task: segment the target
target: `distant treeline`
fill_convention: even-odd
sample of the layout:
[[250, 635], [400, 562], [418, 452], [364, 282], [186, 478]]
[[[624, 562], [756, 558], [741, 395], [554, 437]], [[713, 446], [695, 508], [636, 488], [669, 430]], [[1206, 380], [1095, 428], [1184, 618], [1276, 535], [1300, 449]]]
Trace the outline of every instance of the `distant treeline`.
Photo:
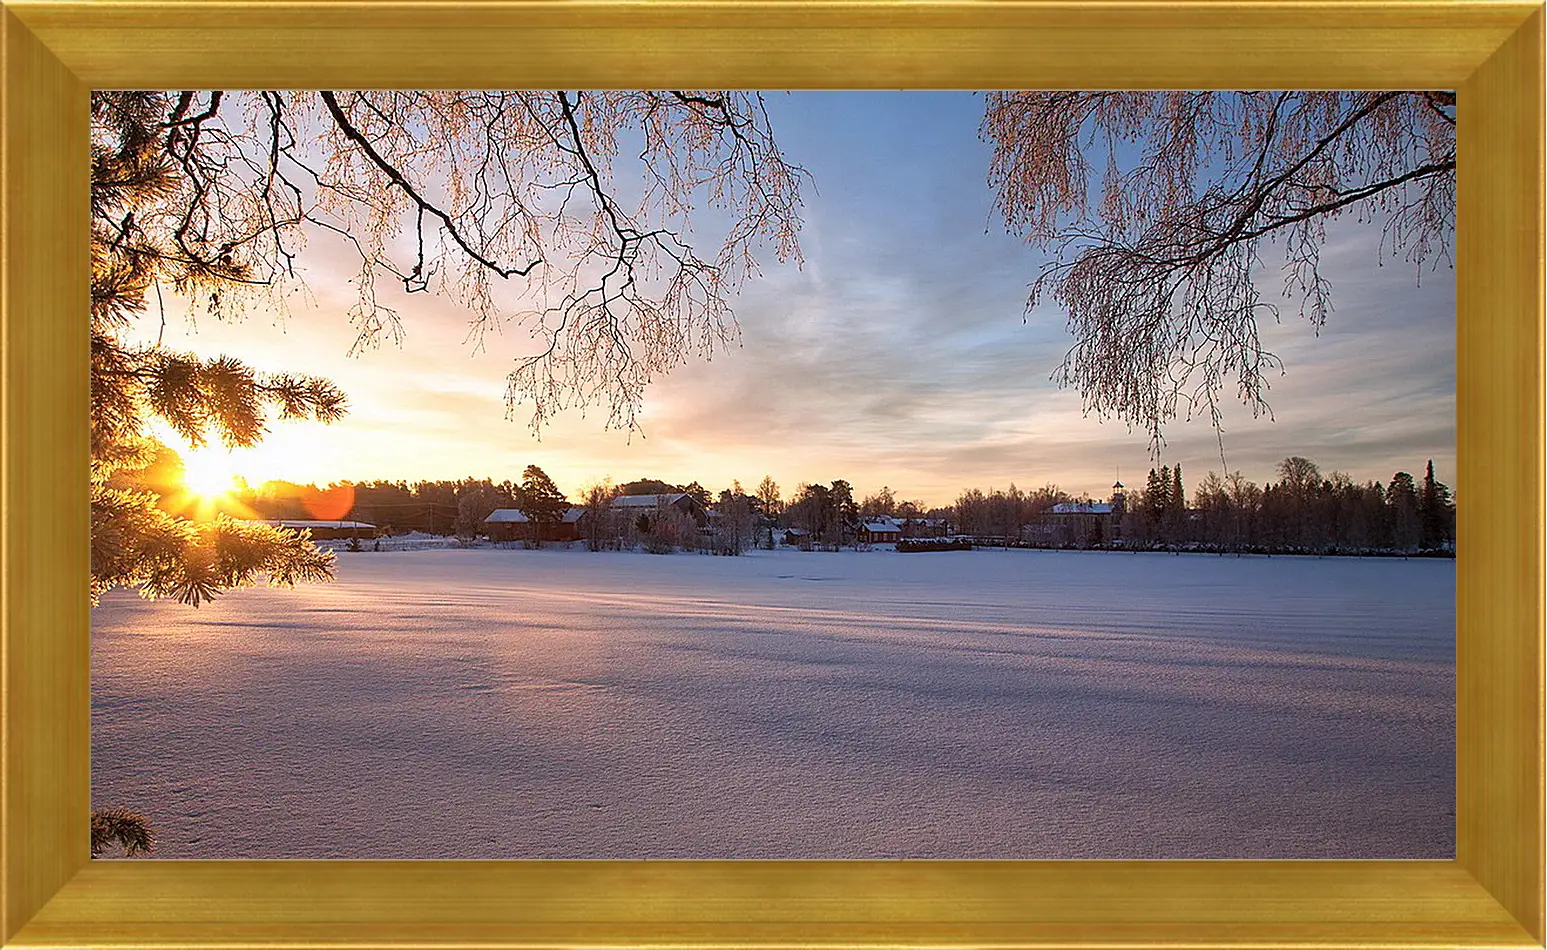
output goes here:
[[[1224, 475], [1211, 471], [1193, 488], [1190, 502], [1180, 464], [1149, 471], [1144, 487], [1118, 489], [1098, 504], [1087, 496], [1074, 497], [1051, 484], [1029, 491], [1017, 488], [962, 491], [952, 507], [925, 509], [922, 503], [899, 500], [888, 487], [857, 499], [849, 481], [801, 483], [786, 504], [776, 483], [766, 476], [754, 494], [744, 493], [739, 482], [716, 494], [696, 482], [681, 485], [649, 478], [613, 485], [609, 480], [580, 490], [575, 505], [594, 508], [614, 496], [686, 493], [711, 512], [729, 504], [748, 507], [762, 525], [800, 528], [829, 547], [856, 542], [858, 525], [871, 518], [927, 519], [949, 527], [944, 533], [1012, 546], [1332, 553], [1453, 552], [1455, 535], [1455, 504], [1449, 487], [1435, 479], [1431, 460], [1421, 480], [1399, 471], [1387, 482], [1356, 483], [1341, 471], [1325, 474], [1309, 459], [1292, 455], [1277, 465], [1278, 480], [1260, 486], [1236, 472]], [[539, 468], [530, 465], [521, 481], [466, 478], [457, 480], [340, 482], [324, 487], [276, 481], [238, 492], [238, 500], [257, 517], [274, 519], [341, 518], [368, 522], [384, 532], [474, 536], [492, 511], [499, 508], [545, 509], [571, 504]], [[1054, 508], [1069, 502], [1087, 502], [1091, 515], [1060, 513]]]
[[[471, 536], [478, 533], [489, 514], [500, 508], [515, 508], [534, 513], [568, 507], [569, 502], [540, 468], [528, 465], [521, 481], [469, 477], [455, 480], [395, 481], [386, 480], [342, 481], [323, 487], [278, 480], [234, 492], [236, 500], [256, 517], [267, 519], [345, 519], [370, 523], [384, 533], [399, 534], [417, 531], [430, 534]], [[709, 492], [696, 482], [681, 487], [655, 479], [642, 479], [615, 486], [608, 482], [586, 488], [581, 496], [601, 494], [607, 498], [620, 494], [647, 495], [687, 492], [707, 507], [711, 502]]]
[[1454, 552], [1455, 504], [1449, 487], [1435, 479], [1431, 460], [1420, 482], [1407, 472], [1396, 472], [1390, 481], [1358, 484], [1341, 471], [1324, 475], [1311, 460], [1293, 455], [1277, 465], [1278, 481], [1259, 486], [1237, 472], [1224, 476], [1211, 470], [1196, 487], [1189, 505], [1180, 464], [1150, 471], [1143, 489], [1117, 489], [1106, 502], [1112, 510], [1089, 514], [1058, 515], [1054, 506], [1073, 501], [1093, 502], [1088, 498], [1074, 499], [1050, 485], [1034, 492], [969, 490], [960, 494], [954, 507], [957, 533], [1022, 546], [1091, 547], [1279, 553], [1349, 554]]

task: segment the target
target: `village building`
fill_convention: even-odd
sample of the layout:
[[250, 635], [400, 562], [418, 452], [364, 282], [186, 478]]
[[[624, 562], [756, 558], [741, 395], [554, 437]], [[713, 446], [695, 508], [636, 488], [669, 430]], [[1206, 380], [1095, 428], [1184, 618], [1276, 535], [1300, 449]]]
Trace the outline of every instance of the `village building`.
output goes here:
[[312, 540], [317, 541], [331, 540], [370, 539], [377, 537], [378, 533], [375, 525], [359, 521], [341, 520], [302, 520], [285, 519], [281, 520], [265, 520], [261, 522], [270, 526], [296, 530], [310, 530]]
[[1113, 507], [1109, 502], [1073, 501], [1053, 505], [1027, 529], [1028, 540], [1055, 546], [1086, 547], [1103, 544], [1111, 539], [1114, 526]]
[[614, 498], [610, 506], [615, 510], [621, 510], [636, 515], [651, 515], [659, 508], [672, 508], [690, 517], [700, 529], [708, 523], [708, 516], [704, 507], [689, 494], [679, 492], [659, 495], [621, 495]]
[[935, 538], [946, 537], [949, 533], [949, 525], [946, 519], [942, 518], [911, 517], [901, 520], [901, 527], [902, 537], [906, 539]]
[[484, 533], [489, 539], [496, 542], [519, 541], [570, 542], [579, 539], [581, 523], [585, 515], [585, 509], [572, 507], [565, 511], [560, 520], [545, 525], [530, 519], [521, 509], [509, 508], [496, 509], [483, 521]]
[[793, 546], [802, 546], [810, 543], [810, 533], [807, 529], [795, 527], [791, 527], [783, 530], [782, 543]]
[[871, 519], [861, 520], [856, 529], [857, 540], [861, 543], [894, 543], [902, 538], [902, 526], [894, 519], [888, 516], [879, 516]]
[[1105, 503], [1086, 500], [1063, 502], [1054, 505], [1023, 529], [1022, 538], [1034, 543], [1066, 547], [1089, 547], [1112, 543], [1120, 540], [1122, 522], [1126, 509], [1126, 498], [1123, 484], [1119, 481], [1114, 484], [1111, 500]]

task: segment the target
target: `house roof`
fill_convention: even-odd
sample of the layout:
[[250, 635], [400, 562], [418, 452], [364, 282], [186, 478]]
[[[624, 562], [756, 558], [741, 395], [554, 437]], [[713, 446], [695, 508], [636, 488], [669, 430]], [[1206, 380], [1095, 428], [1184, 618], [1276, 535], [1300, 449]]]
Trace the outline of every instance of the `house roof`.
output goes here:
[[483, 523], [525, 523], [530, 520], [521, 510], [513, 508], [502, 508], [494, 511], [485, 519]]
[[618, 508], [634, 508], [645, 507], [654, 508], [658, 502], [667, 505], [675, 504], [680, 500], [687, 497], [686, 493], [679, 492], [659, 495], [621, 495], [614, 498], [611, 503], [611, 507]]
[[1053, 514], [1109, 514], [1113, 511], [1111, 504], [1102, 502], [1065, 502], [1054, 505], [1049, 512]]
[[280, 520], [264, 520], [260, 523], [272, 526], [294, 529], [325, 528], [337, 529], [354, 528], [375, 528], [374, 524], [356, 521], [332, 520], [300, 520], [282, 519]]
[[862, 523], [863, 528], [874, 533], [879, 532], [897, 532], [902, 529], [898, 524], [890, 519], [884, 518], [867, 521]]
[[[509, 508], [503, 508], [494, 510], [484, 521], [484, 523], [527, 523], [531, 520], [521, 509]], [[584, 514], [584, 508], [571, 507], [564, 512], [560, 523], [576, 523]]]

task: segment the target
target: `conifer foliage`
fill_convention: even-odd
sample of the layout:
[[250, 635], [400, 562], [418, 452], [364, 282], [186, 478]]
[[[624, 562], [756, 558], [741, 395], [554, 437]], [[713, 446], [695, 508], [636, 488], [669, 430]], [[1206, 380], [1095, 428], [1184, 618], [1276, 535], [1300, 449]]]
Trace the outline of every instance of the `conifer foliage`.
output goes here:
[[[406, 294], [440, 293], [472, 311], [474, 340], [512, 320], [527, 329], [539, 348], [517, 360], [506, 381], [508, 402], [529, 404], [535, 429], [563, 407], [605, 403], [610, 424], [632, 429], [645, 385], [693, 355], [706, 355], [736, 338], [728, 297], [755, 266], [753, 250], [770, 244], [781, 258], [796, 258], [802, 169], [783, 160], [759, 96], [725, 91], [598, 92], [214, 91], [96, 93], [92, 98], [92, 310], [93, 596], [118, 584], [197, 605], [221, 590], [265, 576], [278, 583], [326, 578], [331, 561], [301, 536], [224, 518], [196, 524], [163, 514], [133, 477], [156, 454], [146, 423], [159, 417], [192, 444], [250, 445], [262, 438], [270, 417], [330, 421], [345, 412], [344, 396], [324, 379], [258, 372], [233, 358], [208, 359], [125, 343], [124, 329], [147, 312], [147, 297], [173, 290], [195, 315], [223, 318], [257, 299], [282, 311], [288, 291], [300, 287], [299, 253], [308, 242], [331, 242], [358, 260], [357, 299], [344, 315], [358, 331], [357, 349], [401, 338], [406, 330], [377, 279]], [[716, 207], [719, 244], [702, 255], [688, 240], [695, 209]]]
[[149, 821], [137, 813], [123, 808], [110, 808], [93, 811], [91, 818], [90, 852], [93, 857], [99, 857], [105, 853], [115, 844], [120, 847], [126, 857], [134, 857], [149, 853], [154, 850], [154, 835]]
[[529, 465], [524, 469], [519, 499], [524, 513], [539, 526], [536, 536], [540, 540], [551, 527], [561, 521], [569, 506], [566, 497], [547, 474], [538, 465]]
[[148, 433], [151, 420], [159, 419], [195, 447], [215, 440], [229, 447], [254, 445], [265, 435], [269, 418], [335, 420], [345, 412], [345, 396], [326, 379], [290, 374], [264, 374], [229, 356], [207, 359], [157, 346], [128, 344], [123, 333], [146, 310], [148, 292], [160, 284], [215, 300], [250, 280], [250, 269], [227, 252], [212, 256], [192, 249], [188, 234], [204, 225], [166, 213], [166, 194], [181, 187], [172, 166], [184, 142], [177, 114], [156, 93], [97, 93], [92, 97], [91, 470], [91, 592], [94, 599], [115, 586], [134, 587], [147, 597], [171, 597], [195, 607], [224, 589], [254, 583], [260, 576], [281, 585], [329, 578], [332, 560], [303, 534], [221, 516], [197, 523], [160, 509], [157, 492], [146, 489], [135, 476], [153, 463], [161, 444]]

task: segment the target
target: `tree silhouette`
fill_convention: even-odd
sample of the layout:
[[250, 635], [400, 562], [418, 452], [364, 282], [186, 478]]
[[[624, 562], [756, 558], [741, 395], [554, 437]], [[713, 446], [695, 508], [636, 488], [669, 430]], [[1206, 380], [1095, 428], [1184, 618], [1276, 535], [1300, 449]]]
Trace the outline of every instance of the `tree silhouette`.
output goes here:
[[758, 487], [756, 496], [762, 508], [764, 515], [770, 518], [776, 518], [781, 512], [781, 496], [778, 484], [773, 480], [771, 476], [765, 475]]
[[1421, 543], [1426, 548], [1437, 547], [1454, 536], [1454, 510], [1449, 487], [1435, 479], [1433, 459], [1427, 461], [1426, 471], [1418, 499], [1418, 512], [1421, 529]]
[[712, 498], [708, 489], [695, 480], [684, 487], [680, 490], [693, 499], [700, 507], [707, 508], [712, 504]]
[[528, 465], [524, 470], [519, 499], [522, 512], [533, 522], [534, 538], [539, 544], [553, 534], [553, 527], [561, 521], [569, 506], [565, 496], [546, 473], [538, 465]]
[[1419, 518], [1419, 498], [1412, 476], [1406, 472], [1398, 472], [1393, 477], [1387, 489], [1387, 503], [1390, 513], [1392, 542], [1397, 548], [1405, 550], [1418, 547], [1422, 540], [1422, 528]]

